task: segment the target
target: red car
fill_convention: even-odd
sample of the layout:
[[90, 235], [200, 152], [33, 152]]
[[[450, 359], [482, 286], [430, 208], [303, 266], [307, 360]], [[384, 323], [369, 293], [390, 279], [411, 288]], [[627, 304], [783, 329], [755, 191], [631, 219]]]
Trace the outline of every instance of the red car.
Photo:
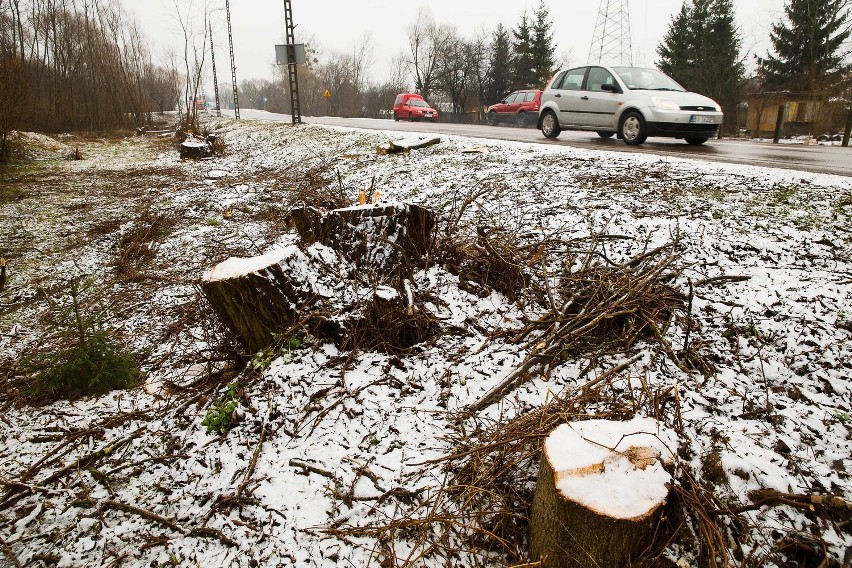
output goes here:
[[521, 127], [533, 125], [537, 120], [540, 109], [542, 90], [529, 89], [516, 91], [512, 93], [499, 103], [493, 105], [488, 108], [486, 116], [489, 125], [496, 125], [501, 121], [514, 123]]
[[393, 112], [394, 120], [407, 119], [411, 121], [421, 120], [430, 120], [434, 122], [438, 121], [439, 115], [438, 111], [430, 106], [421, 95], [412, 93], [405, 93], [397, 95], [393, 108]]

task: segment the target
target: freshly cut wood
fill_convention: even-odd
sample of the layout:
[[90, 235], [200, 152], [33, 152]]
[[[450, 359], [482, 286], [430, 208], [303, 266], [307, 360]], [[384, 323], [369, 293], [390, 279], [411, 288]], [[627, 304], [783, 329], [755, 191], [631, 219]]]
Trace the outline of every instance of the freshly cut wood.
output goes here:
[[312, 207], [297, 208], [292, 211], [291, 217], [304, 246], [319, 242], [337, 251], [351, 262], [362, 267], [368, 267], [382, 273], [392, 272], [403, 266], [416, 262], [426, 254], [432, 243], [432, 235], [435, 224], [435, 217], [431, 210], [415, 205], [400, 203], [387, 203], [352, 207], [332, 210], [326, 213]]
[[401, 153], [406, 153], [414, 149], [419, 149], [440, 143], [441, 141], [440, 137], [430, 136], [424, 137], [413, 137], [400, 140], [390, 141], [377, 147], [377, 153], [383, 155]]
[[212, 152], [210, 144], [207, 141], [198, 139], [190, 136], [185, 141], [181, 143], [180, 150], [181, 159], [200, 159], [210, 156]]
[[230, 258], [203, 274], [201, 288], [211, 306], [224, 324], [235, 334], [246, 349], [252, 353], [259, 351], [271, 344], [274, 333], [283, 332], [294, 323], [296, 317], [320, 297], [314, 285], [316, 272], [309, 257], [296, 246], [288, 246], [255, 258]]
[[672, 462], [676, 445], [676, 437], [651, 418], [636, 418], [627, 422], [593, 420], [564, 424], [556, 428], [546, 440], [530, 518], [530, 555], [533, 562], [541, 561], [544, 568], [591, 568], [627, 566], [650, 546], [668, 496], [671, 477], [662, 464]]

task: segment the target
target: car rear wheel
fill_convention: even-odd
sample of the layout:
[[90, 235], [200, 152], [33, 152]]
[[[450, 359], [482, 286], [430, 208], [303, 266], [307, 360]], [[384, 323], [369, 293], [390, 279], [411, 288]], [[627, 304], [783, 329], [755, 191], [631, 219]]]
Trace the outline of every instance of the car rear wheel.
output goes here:
[[647, 138], [647, 130], [645, 121], [641, 114], [635, 111], [628, 111], [622, 118], [620, 128], [621, 137], [627, 145], [638, 145], [643, 143]]
[[486, 119], [488, 124], [492, 126], [496, 126], [498, 124], [498, 120], [497, 113], [493, 110], [489, 112], [488, 111]]
[[517, 116], [517, 126], [521, 128], [523, 128], [527, 127], [528, 123], [527, 114], [526, 112], [520, 112]]
[[399, 117], [397, 113], [394, 110], [393, 115], [393, 117], [395, 121], [399, 121]]
[[685, 138], [685, 141], [690, 145], [696, 146], [704, 144], [708, 139], [709, 138], [701, 137], [688, 137], [690, 138]]
[[557, 138], [561, 131], [557, 118], [554, 112], [550, 110], [547, 110], [542, 118], [541, 127], [541, 131], [546, 138]]
[[616, 132], [610, 131], [597, 131], [598, 136], [603, 139], [608, 139], [614, 136]]

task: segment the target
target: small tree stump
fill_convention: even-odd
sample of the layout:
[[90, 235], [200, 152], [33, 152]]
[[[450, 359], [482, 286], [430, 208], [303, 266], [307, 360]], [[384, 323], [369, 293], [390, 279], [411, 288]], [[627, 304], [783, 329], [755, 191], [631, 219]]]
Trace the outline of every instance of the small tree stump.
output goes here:
[[208, 142], [190, 136], [185, 141], [181, 143], [180, 150], [181, 159], [199, 159], [207, 157], [211, 155], [211, 147]]
[[530, 552], [533, 563], [541, 559], [543, 568], [594, 568], [627, 566], [652, 544], [653, 536], [669, 493], [670, 474], [663, 468], [661, 462], [671, 463], [676, 439], [669, 431], [661, 431], [655, 419], [637, 418], [628, 422], [593, 420], [560, 425], [550, 434], [544, 445], [540, 471], [530, 517]]
[[312, 283], [317, 278], [310, 276], [316, 273], [310, 258], [294, 245], [273, 251], [261, 256], [247, 259], [233, 258], [224, 261], [204, 274], [201, 281], [201, 289], [213, 309], [227, 328], [235, 334], [248, 352], [254, 353], [270, 345], [274, 334], [284, 331], [294, 323], [298, 314], [318, 299], [318, 293]]
[[361, 267], [368, 267], [385, 274], [396, 271], [401, 267], [416, 262], [427, 253], [432, 243], [432, 234], [435, 224], [435, 215], [429, 210], [413, 204], [392, 203], [360, 206], [332, 210], [326, 213], [312, 207], [295, 208], [291, 213], [291, 218], [305, 247], [317, 241], [336, 250], [350, 261]]

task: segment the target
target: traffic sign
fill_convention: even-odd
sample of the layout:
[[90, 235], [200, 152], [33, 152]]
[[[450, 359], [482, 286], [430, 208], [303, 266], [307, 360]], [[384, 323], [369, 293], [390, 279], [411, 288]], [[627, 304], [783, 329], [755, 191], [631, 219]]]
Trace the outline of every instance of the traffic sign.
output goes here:
[[323, 95], [324, 98], [331, 98], [332, 95], [328, 89], [326, 89]]

